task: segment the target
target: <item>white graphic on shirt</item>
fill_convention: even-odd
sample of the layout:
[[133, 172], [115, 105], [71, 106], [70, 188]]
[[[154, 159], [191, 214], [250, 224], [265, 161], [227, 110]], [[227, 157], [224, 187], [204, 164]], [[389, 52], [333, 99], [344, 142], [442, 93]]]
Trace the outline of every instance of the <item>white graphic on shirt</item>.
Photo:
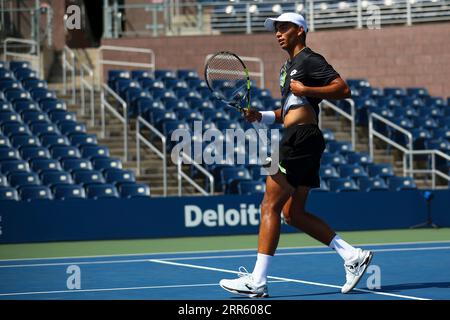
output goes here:
[[296, 74], [297, 72], [297, 71], [295, 68], [290, 74], [290, 76], [292, 76]]

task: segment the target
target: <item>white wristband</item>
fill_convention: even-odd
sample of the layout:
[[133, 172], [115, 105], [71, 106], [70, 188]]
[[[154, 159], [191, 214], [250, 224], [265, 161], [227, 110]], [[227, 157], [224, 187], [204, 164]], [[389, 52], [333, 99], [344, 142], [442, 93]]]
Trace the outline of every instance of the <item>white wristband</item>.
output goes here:
[[260, 112], [262, 116], [260, 122], [266, 124], [272, 124], [274, 123], [276, 119], [275, 112], [271, 111], [262, 111]]

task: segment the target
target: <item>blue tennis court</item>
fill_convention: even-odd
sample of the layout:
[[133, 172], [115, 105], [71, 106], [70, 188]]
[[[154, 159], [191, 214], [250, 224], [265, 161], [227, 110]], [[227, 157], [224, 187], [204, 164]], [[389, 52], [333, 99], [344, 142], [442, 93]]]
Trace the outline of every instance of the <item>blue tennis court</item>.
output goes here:
[[[255, 250], [228, 250], [226, 251], [213, 251], [107, 256], [13, 260], [0, 260], [0, 299], [111, 299], [194, 300], [242, 300], [246, 297], [235, 296], [223, 290], [218, 284], [220, 278], [236, 278], [239, 266], [245, 266], [250, 272], [253, 267], [256, 255]], [[450, 299], [450, 241], [448, 242], [424, 242], [360, 246], [372, 249], [375, 253], [371, 266], [354, 291], [346, 295], [340, 294], [340, 287], [345, 281], [345, 274], [342, 261], [335, 252], [323, 247], [291, 248], [279, 249], [271, 267], [269, 286], [269, 299], [294, 300], [392, 300]]]

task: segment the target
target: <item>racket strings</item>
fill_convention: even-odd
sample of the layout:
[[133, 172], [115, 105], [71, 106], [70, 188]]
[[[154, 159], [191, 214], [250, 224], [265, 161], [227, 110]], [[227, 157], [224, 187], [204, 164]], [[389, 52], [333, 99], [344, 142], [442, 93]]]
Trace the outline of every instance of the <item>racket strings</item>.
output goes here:
[[207, 81], [211, 85], [213, 90], [221, 90], [229, 88], [235, 88], [245, 86], [246, 81], [247, 77], [244, 67], [240, 61], [233, 55], [224, 53], [220, 53], [212, 57], [208, 62], [206, 72]]

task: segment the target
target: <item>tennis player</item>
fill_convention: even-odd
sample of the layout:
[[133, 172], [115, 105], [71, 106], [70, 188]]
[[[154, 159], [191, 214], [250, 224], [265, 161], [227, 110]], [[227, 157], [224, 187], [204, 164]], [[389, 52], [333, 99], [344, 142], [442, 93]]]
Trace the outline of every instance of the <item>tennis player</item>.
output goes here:
[[256, 121], [267, 124], [284, 123], [284, 135], [280, 142], [279, 155], [279, 171], [275, 174], [267, 177], [265, 194], [261, 206], [261, 218], [258, 242], [258, 253], [256, 263], [252, 273], [248, 273], [244, 268], [237, 279], [228, 280], [224, 279], [220, 281], [221, 287], [230, 292], [251, 297], [268, 297], [267, 276], [270, 264], [277, 248], [280, 234], [280, 212], [283, 213], [286, 223], [295, 227], [333, 249], [343, 258], [346, 275], [346, 281], [341, 290], [344, 294], [353, 289], [363, 275], [372, 258], [373, 252], [351, 246], [332, 230], [324, 221], [304, 210], [309, 190], [320, 186], [319, 170], [321, 157], [325, 147], [323, 135], [318, 126], [319, 103], [323, 99], [342, 99], [351, 97], [350, 90], [340, 76], [323, 57], [306, 46], [307, 24], [303, 16], [293, 13], [285, 13], [276, 18], [265, 19], [265, 28], [274, 32], [281, 48], [288, 53], [289, 58], [281, 68], [280, 81], [283, 107], [274, 111], [249, 111], [246, 115], [246, 119], [251, 122]]

